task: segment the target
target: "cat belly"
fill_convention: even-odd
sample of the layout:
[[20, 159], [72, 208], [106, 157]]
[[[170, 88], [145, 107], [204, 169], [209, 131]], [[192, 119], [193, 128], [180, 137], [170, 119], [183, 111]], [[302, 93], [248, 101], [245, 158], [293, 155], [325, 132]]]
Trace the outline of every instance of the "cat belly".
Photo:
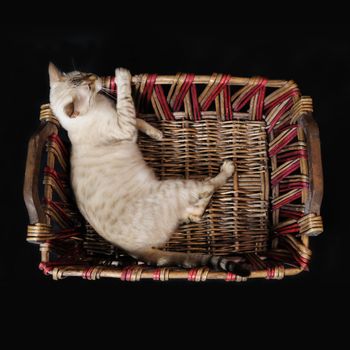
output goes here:
[[143, 210], [135, 210], [132, 201], [127, 205], [114, 206], [110, 203], [106, 202], [106, 210], [102, 210], [87, 200], [81, 209], [83, 215], [100, 236], [117, 246], [129, 252], [141, 249], [160, 246], [166, 243], [174, 232], [178, 224], [178, 218], [174, 215], [168, 215], [165, 220], [159, 216], [149, 217], [147, 212]]
[[108, 154], [105, 149], [99, 151], [95, 149], [86, 153], [79, 153], [77, 149], [71, 160], [72, 185], [76, 198], [77, 204], [83, 216], [102, 237], [116, 245], [128, 251], [151, 247], [160, 246], [167, 242], [178, 226], [179, 220], [182, 216], [182, 212], [187, 203], [189, 190], [178, 190], [183, 185], [170, 182], [158, 181], [153, 172], [144, 161], [138, 149], [133, 145], [123, 145], [110, 149]]
[[[166, 202], [161, 204], [160, 201], [147, 201], [147, 190], [138, 188], [131, 191], [121, 190], [123, 187], [117, 180], [112, 183], [107, 183], [103, 178], [98, 176], [95, 180], [88, 180], [84, 181], [80, 178], [77, 182], [73, 175], [72, 181], [75, 185], [74, 190], [78, 207], [84, 217], [96, 231], [100, 235], [107, 240], [117, 246], [127, 251], [131, 251], [150, 247], [154, 247], [162, 245], [167, 242], [177, 227], [178, 223], [178, 217], [174, 209], [168, 210]], [[124, 184], [124, 189], [127, 185]]]

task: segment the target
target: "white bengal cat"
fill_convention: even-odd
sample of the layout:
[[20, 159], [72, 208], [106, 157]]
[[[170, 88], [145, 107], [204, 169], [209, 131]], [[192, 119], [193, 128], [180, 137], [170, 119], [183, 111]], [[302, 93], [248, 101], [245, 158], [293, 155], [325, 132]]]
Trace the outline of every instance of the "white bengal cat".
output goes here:
[[49, 66], [50, 86], [50, 101], [52, 110], [62, 126], [67, 132], [72, 145], [71, 158], [71, 182], [79, 210], [100, 236], [124, 250], [130, 255], [147, 263], [160, 266], [176, 265], [188, 268], [205, 265], [246, 276], [250, 273], [248, 269], [231, 259], [201, 254], [170, 252], [157, 249], [166, 243], [182, 222], [199, 222], [214, 191], [224, 184], [233, 174], [235, 169], [232, 161], [224, 161], [219, 175], [202, 181], [177, 179], [161, 181], [157, 179], [153, 171], [145, 162], [136, 142], [138, 129], [156, 140], [161, 140], [163, 136], [161, 132], [143, 120], [137, 118], [131, 92], [131, 76], [128, 70], [121, 68], [116, 69], [115, 76], [118, 92], [116, 102], [99, 92], [103, 91], [101, 79], [96, 75], [75, 71], [65, 74], [60, 72], [51, 62]]

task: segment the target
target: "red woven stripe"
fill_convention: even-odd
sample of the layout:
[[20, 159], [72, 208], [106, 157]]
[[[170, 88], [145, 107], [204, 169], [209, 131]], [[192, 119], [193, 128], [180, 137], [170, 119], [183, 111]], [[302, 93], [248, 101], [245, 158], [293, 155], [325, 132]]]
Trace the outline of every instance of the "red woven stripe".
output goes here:
[[160, 280], [160, 277], [161, 269], [156, 269], [153, 273], [153, 280], [158, 281]]
[[91, 278], [94, 267], [88, 267], [87, 269], [82, 272], [82, 278], [85, 279], [91, 280]]
[[294, 155], [296, 156], [285, 157], [287, 158], [278, 159], [281, 161], [283, 160], [283, 162], [291, 161], [292, 160], [304, 158], [304, 159], [307, 158], [305, 154], [305, 156]]
[[234, 111], [240, 111], [251, 99], [254, 95], [258, 93], [261, 88], [264, 88], [267, 82], [267, 80], [266, 79], [262, 79], [257, 85], [252, 86], [252, 88], [246, 92], [244, 96], [241, 97], [242, 99], [236, 107], [235, 105]]
[[47, 263], [41, 262], [39, 265], [39, 269], [42, 270], [45, 275], [47, 275], [52, 271], [54, 267], [53, 266], [49, 266]]
[[264, 100], [265, 99], [266, 85], [267, 81], [266, 78], [258, 93], [258, 99], [256, 116], [256, 120], [262, 120], [263, 118]]
[[199, 104], [197, 94], [196, 86], [193, 83], [191, 86], [191, 90], [192, 102], [194, 119], [195, 121], [199, 121], [201, 118], [201, 116]]
[[307, 271], [308, 270], [309, 260], [299, 256], [296, 256], [296, 258], [298, 262], [299, 263], [301, 268]]
[[44, 172], [45, 173], [49, 174], [58, 179], [64, 179], [68, 176], [64, 173], [59, 173], [54, 169], [50, 167], [46, 166], [45, 165]]
[[244, 96], [240, 102], [236, 107], [235, 105], [234, 111], [238, 112], [239, 111], [243, 108], [258, 91], [260, 87], [258, 84], [257, 86], [253, 86], [252, 89], [247, 92]]
[[273, 276], [273, 268], [270, 268], [270, 267], [266, 269], [267, 274], [266, 279], [271, 279]]
[[292, 233], [298, 233], [300, 229], [299, 228], [299, 227], [295, 228], [290, 228], [283, 230], [282, 229], [279, 233], [278, 231], [278, 234], [284, 235]]
[[297, 163], [292, 164], [278, 175], [278, 176], [274, 177], [273, 176], [271, 180], [272, 186], [273, 186], [277, 185], [279, 182], [289, 175], [294, 171], [300, 167], [300, 162], [295, 162]]
[[230, 79], [230, 75], [223, 75], [220, 81], [216, 87], [215, 87], [211, 93], [207, 98], [202, 104], [202, 110], [205, 111], [209, 108], [211, 104], [217, 96], [229, 81]]
[[230, 272], [228, 272], [226, 276], [226, 279], [224, 279], [228, 282], [232, 282], [236, 281], [236, 275]]
[[276, 106], [281, 103], [285, 100], [291, 97], [298, 96], [299, 92], [298, 90], [294, 88], [290, 91], [287, 91], [287, 92], [283, 94], [275, 100], [267, 104], [265, 104], [264, 108], [267, 114]]
[[290, 249], [289, 247], [289, 249], [291, 252], [291, 254], [294, 259], [294, 260], [300, 267], [301, 268], [308, 271], [309, 259], [303, 258], [298, 252], [297, 253], [293, 247]]
[[63, 184], [62, 180], [63, 174], [61, 176], [61, 178], [60, 178], [58, 173], [53, 169], [46, 166], [44, 169], [44, 173], [45, 175], [50, 177], [54, 180], [57, 185], [61, 190], [64, 193], [68, 196], [69, 196], [69, 193], [66, 193], [66, 186]]
[[152, 96], [153, 90], [157, 77], [157, 75], [155, 74], [149, 74], [146, 79], [145, 85], [141, 95], [140, 98], [140, 103], [143, 108], [144, 108], [150, 103]]
[[[308, 269], [307, 268], [309, 264], [309, 259], [302, 257], [298, 251], [293, 247], [289, 241], [288, 239], [287, 241], [288, 236], [285, 237], [285, 239], [282, 235], [280, 241], [281, 246], [285, 246], [287, 248], [295, 263], [304, 269]], [[286, 262], [288, 258], [287, 256], [285, 257], [282, 256], [284, 261], [285, 262]]]
[[272, 108], [276, 105], [279, 104], [290, 97], [295, 97], [299, 95], [299, 91], [296, 87], [291, 90], [292, 91], [286, 92], [286, 93], [282, 95], [274, 101], [270, 102], [269, 104], [265, 106], [266, 109], [271, 108]]
[[120, 278], [122, 281], [125, 281], [125, 278], [128, 268], [126, 268], [122, 270]]
[[175, 100], [173, 110], [176, 111], [180, 110], [181, 105], [187, 93], [190, 88], [195, 76], [194, 74], [187, 74], [185, 78], [185, 80]]
[[306, 150], [302, 149], [300, 150], [290, 151], [283, 153], [281, 153], [277, 155], [277, 159], [285, 162], [286, 161], [292, 160], [300, 158], [307, 158], [307, 154]]
[[45, 200], [43, 200], [45, 204], [57, 213], [64, 218], [64, 221], [70, 226], [74, 226], [74, 224], [73, 222], [63, 209], [58, 203], [58, 202], [50, 200], [46, 198], [43, 199]]
[[160, 103], [164, 113], [167, 120], [173, 120], [175, 119], [172, 113], [168, 104], [162, 88], [160, 85], [156, 85], [155, 87], [155, 91], [158, 99]]
[[132, 272], [134, 268], [133, 267], [129, 267], [131, 268], [127, 269], [126, 273], [125, 278], [126, 281], [130, 281], [131, 280]]
[[297, 131], [295, 127], [291, 127], [291, 131], [290, 133], [285, 135], [269, 152], [269, 156], [271, 157], [275, 155], [284, 147], [294, 138], [296, 137], [297, 133]]
[[270, 133], [272, 131], [274, 127], [280, 119], [285, 113], [286, 111], [292, 107], [293, 103], [292, 99], [291, 101], [290, 99], [289, 102], [282, 108], [281, 109], [276, 115], [271, 122], [268, 128], [268, 133]]
[[196, 269], [193, 269], [189, 270], [188, 275], [188, 281], [195, 281], [198, 270], [199, 269], [194, 268]]
[[67, 228], [69, 229], [65, 229], [58, 231], [55, 232], [55, 237], [51, 240], [57, 240], [69, 238], [71, 237], [75, 237], [81, 234], [79, 231], [79, 228]]
[[280, 183], [279, 188], [280, 191], [283, 192], [288, 191], [294, 189], [301, 189], [308, 188], [309, 186], [307, 182], [303, 182], [299, 181], [301, 182], [293, 182], [286, 184], [284, 184]]
[[46, 166], [44, 169], [44, 174], [49, 177], [53, 179], [59, 188], [65, 193], [66, 191], [66, 186], [67, 182], [65, 178], [64, 179], [64, 174], [59, 174], [53, 169]]
[[155, 83], [157, 78], [157, 74], [152, 74], [147, 77], [146, 85], [144, 91], [146, 90], [146, 99], [148, 103], [151, 101], [152, 94]]
[[279, 213], [280, 215], [280, 217], [284, 217], [289, 218], [298, 219], [304, 215], [302, 212], [295, 211], [283, 209], [281, 209]]
[[274, 132], [279, 133], [289, 128], [290, 126], [290, 121], [288, 118], [287, 120], [274, 128]]
[[230, 86], [228, 85], [226, 85], [223, 91], [224, 91], [224, 97], [225, 115], [225, 120], [232, 120], [233, 118], [232, 108], [231, 101], [231, 97]]
[[298, 191], [298, 192], [291, 196], [286, 198], [286, 199], [280, 202], [279, 203], [272, 206], [272, 210], [276, 210], [287, 204], [288, 204], [293, 201], [301, 197], [302, 194], [301, 191]]
[[282, 234], [295, 233], [300, 231], [300, 228], [298, 223], [294, 223], [294, 224], [289, 225], [275, 230], [277, 233]]
[[115, 79], [115, 77], [111, 76], [109, 82], [110, 80], [110, 84], [109, 89], [113, 91], [115, 94], [117, 90]]
[[65, 157], [68, 156], [68, 152], [66, 147], [61, 139], [58, 135], [53, 133], [49, 136], [49, 140], [56, 143], [58, 146], [62, 154], [64, 154]]
[[134, 266], [130, 266], [132, 267], [127, 267], [123, 269], [121, 274], [120, 279], [123, 281], [130, 281], [131, 279], [132, 273], [135, 268]]

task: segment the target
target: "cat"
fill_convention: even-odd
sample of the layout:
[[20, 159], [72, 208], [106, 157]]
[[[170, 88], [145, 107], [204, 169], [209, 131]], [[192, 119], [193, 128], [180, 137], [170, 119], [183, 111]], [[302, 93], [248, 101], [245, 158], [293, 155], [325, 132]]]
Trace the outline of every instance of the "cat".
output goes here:
[[61, 72], [54, 64], [49, 63], [50, 89], [50, 102], [53, 113], [67, 132], [72, 145], [71, 156], [71, 182], [78, 208], [97, 233], [105, 239], [125, 251], [131, 256], [148, 264], [160, 266], [176, 265], [188, 268], [207, 265], [213, 268], [231, 272], [246, 277], [251, 273], [248, 268], [230, 258], [200, 254], [163, 251], [157, 248], [166, 243], [181, 223], [199, 222], [214, 192], [233, 176], [235, 167], [232, 161], [224, 161], [217, 176], [200, 181], [176, 179], [170, 180], [159, 180], [143, 158], [137, 144], [138, 129], [158, 141], [163, 138], [162, 132], [152, 126], [144, 120], [136, 118], [136, 112], [131, 93], [131, 73], [122, 67], [115, 70], [115, 79], [118, 91], [116, 102], [103, 94], [102, 80], [94, 74], [75, 71], [66, 74]]

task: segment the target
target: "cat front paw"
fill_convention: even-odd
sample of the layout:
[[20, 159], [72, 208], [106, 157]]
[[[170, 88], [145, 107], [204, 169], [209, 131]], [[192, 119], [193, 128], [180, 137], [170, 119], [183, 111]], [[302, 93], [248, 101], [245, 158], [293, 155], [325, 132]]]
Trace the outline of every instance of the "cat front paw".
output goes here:
[[164, 137], [163, 133], [161, 132], [163, 131], [157, 130], [152, 134], [152, 136], [153, 138], [158, 141], [162, 141]]
[[228, 160], [225, 160], [221, 167], [221, 172], [224, 172], [227, 176], [231, 176], [235, 171], [235, 166], [233, 162]]
[[121, 83], [130, 83], [131, 81], [131, 76], [132, 78], [130, 71], [124, 68], [116, 68], [115, 72], [115, 76], [117, 85]]

